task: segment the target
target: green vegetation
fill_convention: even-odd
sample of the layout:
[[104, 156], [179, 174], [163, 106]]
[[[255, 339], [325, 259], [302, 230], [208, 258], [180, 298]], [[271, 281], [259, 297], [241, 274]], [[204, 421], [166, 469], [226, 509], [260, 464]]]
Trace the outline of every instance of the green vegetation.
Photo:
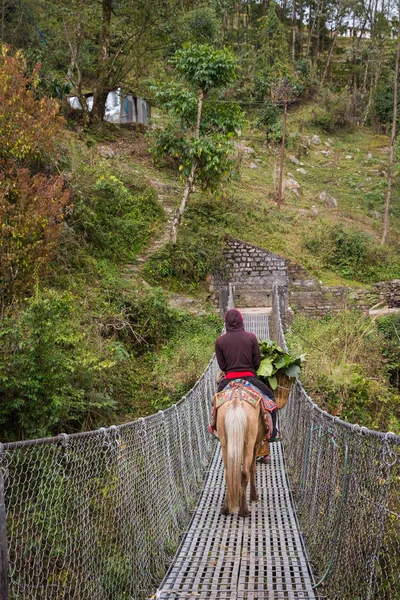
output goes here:
[[277, 388], [278, 384], [277, 376], [281, 374], [285, 375], [290, 378], [294, 379], [300, 376], [301, 366], [304, 361], [305, 355], [300, 355], [295, 357], [286, 352], [278, 345], [273, 341], [259, 341], [261, 357], [261, 362], [257, 374], [260, 378], [268, 380], [266, 381], [273, 391]]
[[310, 395], [318, 399], [318, 403], [323, 409], [347, 421], [383, 431], [389, 430], [400, 434], [400, 389], [398, 383], [398, 366], [399, 340], [398, 335], [399, 317], [387, 317], [382, 321], [369, 318], [356, 311], [343, 311], [334, 315], [328, 315], [321, 319], [309, 319], [303, 316], [296, 317], [287, 337], [291, 349], [295, 352], [305, 352], [306, 358], [303, 369], [303, 383]]
[[[400, 276], [400, 216], [398, 168], [389, 162], [389, 132], [393, 116], [395, 48], [391, 18], [380, 6], [318, 3], [304, 11], [299, 5], [253, 2], [197, 3], [174, 0], [147, 2], [62, 3], [52, 0], [18, 2], [4, 1], [2, 15], [2, 47], [0, 61], [0, 340], [0, 440], [86, 429], [131, 419], [168, 405], [191, 386], [208, 362], [221, 324], [209, 302], [208, 274], [222, 268], [225, 235], [237, 237], [298, 262], [322, 282], [358, 286]], [[398, 322], [383, 320], [372, 323], [350, 313], [321, 321], [315, 329], [299, 316], [292, 332], [315, 341], [332, 339], [332, 353], [312, 372], [312, 341], [303, 343], [310, 356], [304, 379], [323, 404], [344, 417], [381, 428], [397, 428], [395, 402], [398, 386]], [[152, 99], [151, 127], [122, 126], [101, 122], [106, 94], [117, 88]], [[286, 106], [288, 110], [284, 154], [284, 195], [281, 210], [277, 209], [280, 151]], [[335, 339], [345, 335], [357, 346], [366, 342], [359, 354], [341, 356]], [[392, 186], [387, 243], [381, 246], [387, 182]], [[363, 34], [350, 39], [335, 35], [353, 20]], [[65, 102], [65, 93], [77, 94], [84, 111], [72, 111]], [[173, 243], [167, 239], [165, 227], [176, 214]], [[85, 92], [94, 91], [92, 113], [86, 107]], [[284, 80], [293, 92], [285, 97], [279, 93]], [[374, 356], [374, 367], [365, 357]]]

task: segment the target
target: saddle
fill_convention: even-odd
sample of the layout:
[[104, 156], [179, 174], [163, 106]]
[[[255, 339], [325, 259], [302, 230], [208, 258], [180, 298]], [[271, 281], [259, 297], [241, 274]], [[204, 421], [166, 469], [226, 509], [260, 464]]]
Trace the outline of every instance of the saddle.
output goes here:
[[213, 398], [213, 406], [211, 416], [211, 422], [208, 429], [212, 436], [216, 428], [217, 409], [232, 398], [234, 390], [238, 390], [241, 401], [246, 401], [255, 408], [261, 403], [261, 412], [267, 432], [267, 439], [270, 438], [273, 427], [271, 414], [276, 408], [276, 403], [266, 396], [257, 388], [247, 381], [240, 379], [235, 379], [228, 383], [226, 387], [222, 391], [215, 394]]

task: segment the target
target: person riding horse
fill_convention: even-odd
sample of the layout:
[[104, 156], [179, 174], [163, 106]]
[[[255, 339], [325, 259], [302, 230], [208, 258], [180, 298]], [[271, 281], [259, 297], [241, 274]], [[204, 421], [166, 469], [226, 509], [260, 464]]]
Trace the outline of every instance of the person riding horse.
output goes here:
[[[215, 351], [218, 364], [220, 368], [225, 374], [224, 378], [218, 384], [217, 391], [220, 392], [234, 379], [242, 379], [249, 382], [257, 388], [265, 395], [272, 400], [275, 400], [274, 394], [270, 388], [256, 377], [256, 373], [261, 361], [261, 355], [257, 338], [253, 333], [245, 331], [244, 326], [243, 317], [239, 310], [233, 308], [227, 311], [224, 318], [226, 329], [226, 333], [217, 338], [215, 346]], [[279, 435], [276, 425], [277, 410], [275, 408], [271, 413], [273, 425], [273, 429], [269, 442], [279, 441]]]

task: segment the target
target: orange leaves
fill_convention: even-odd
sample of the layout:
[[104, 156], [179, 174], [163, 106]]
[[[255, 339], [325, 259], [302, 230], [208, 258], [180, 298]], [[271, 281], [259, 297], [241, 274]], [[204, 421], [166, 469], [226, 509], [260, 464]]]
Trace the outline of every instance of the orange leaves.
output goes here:
[[31, 175], [28, 169], [16, 168], [0, 173], [0, 284], [2, 295], [6, 298], [27, 292], [34, 283], [35, 278], [41, 277], [45, 272], [49, 262], [52, 258], [63, 221], [63, 211], [69, 199], [69, 191], [64, 189], [61, 177], [53, 177], [49, 178], [42, 174]]
[[14, 298], [30, 292], [36, 280], [43, 276], [54, 253], [63, 221], [63, 211], [69, 199], [69, 191], [65, 189], [62, 178], [41, 173], [32, 174], [29, 168], [41, 164], [36, 160], [52, 153], [56, 136], [61, 133], [64, 122], [59, 116], [57, 102], [49, 98], [39, 98], [37, 94], [40, 68], [38, 64], [31, 74], [27, 74], [26, 60], [21, 52], [11, 55], [7, 46], [3, 45], [0, 49], [0, 238], [0, 301], [10, 302]]
[[39, 65], [35, 68], [32, 74], [26, 74], [26, 60], [21, 52], [17, 52], [14, 56], [10, 55], [8, 47], [3, 45], [0, 50], [0, 159], [14, 159], [20, 163], [31, 160], [46, 152], [51, 151], [54, 147], [54, 139], [61, 131], [63, 124], [63, 120], [58, 114], [59, 109], [56, 101], [49, 98], [38, 98], [36, 92], [39, 79]]

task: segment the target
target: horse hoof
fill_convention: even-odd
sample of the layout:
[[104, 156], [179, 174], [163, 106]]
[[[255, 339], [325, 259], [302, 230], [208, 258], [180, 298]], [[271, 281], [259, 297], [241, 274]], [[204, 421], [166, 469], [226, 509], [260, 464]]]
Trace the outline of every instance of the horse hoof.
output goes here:
[[258, 502], [258, 494], [252, 495], [251, 493], [250, 497], [250, 501], [253, 502]]
[[244, 510], [246, 511], [239, 511], [239, 516], [245, 518], [249, 516], [250, 515], [250, 511], [248, 510]]
[[229, 515], [230, 513], [228, 507], [225, 505], [223, 505], [221, 510], [221, 514], [225, 516]]

